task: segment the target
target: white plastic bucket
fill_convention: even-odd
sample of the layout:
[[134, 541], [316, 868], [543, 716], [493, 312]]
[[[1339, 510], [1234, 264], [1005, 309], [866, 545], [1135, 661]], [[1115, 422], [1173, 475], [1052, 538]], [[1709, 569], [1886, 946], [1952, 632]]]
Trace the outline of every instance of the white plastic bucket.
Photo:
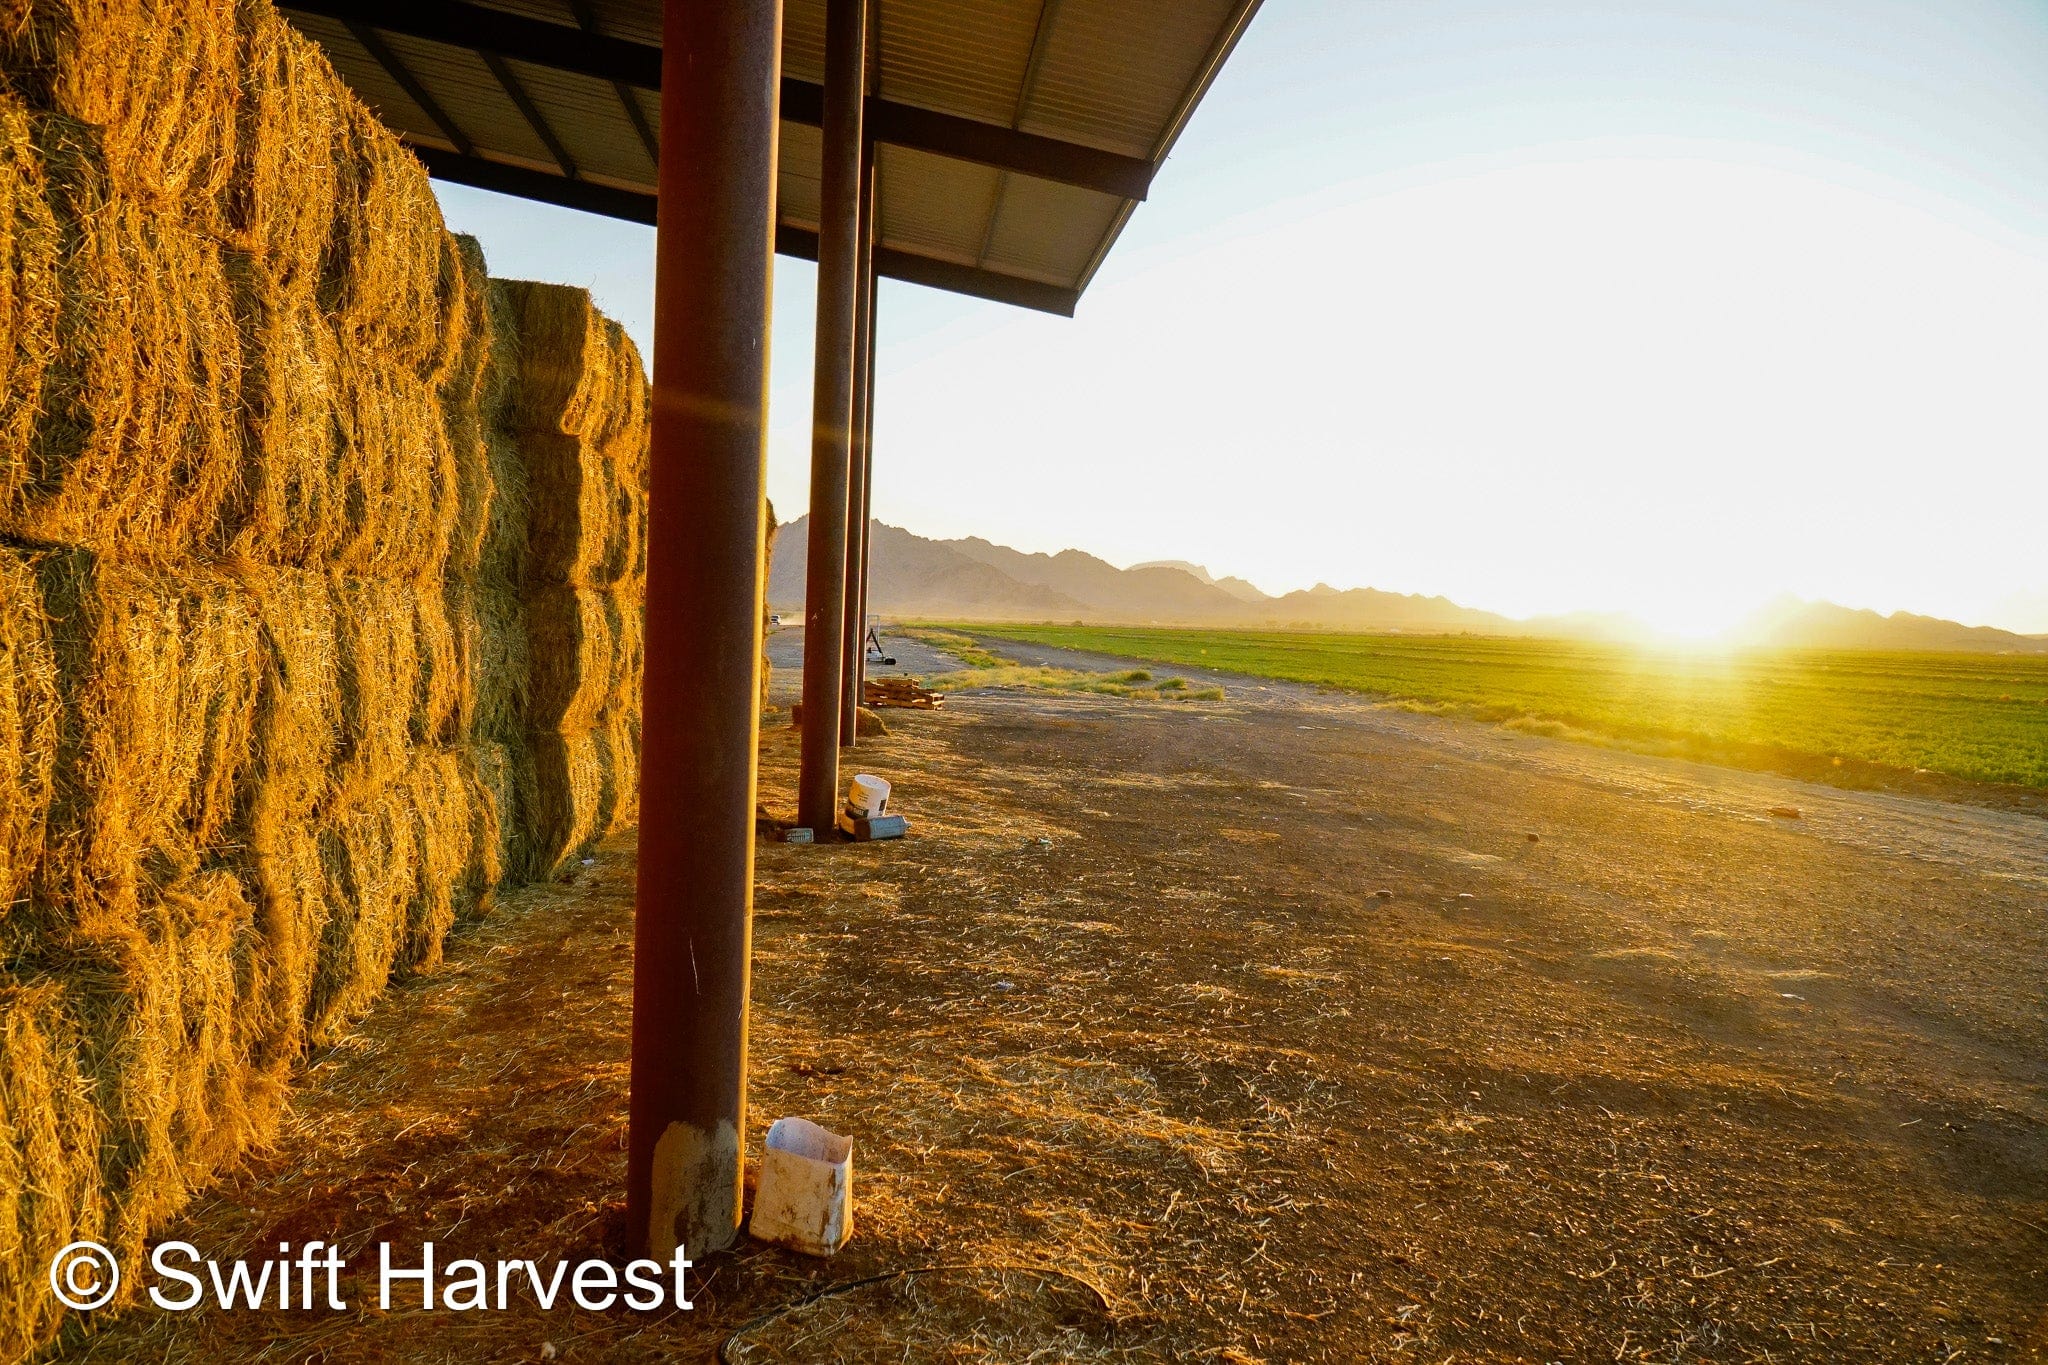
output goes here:
[[750, 1227], [753, 1237], [815, 1256], [831, 1256], [845, 1244], [852, 1232], [852, 1141], [803, 1118], [788, 1117], [777, 1120], [768, 1131]]
[[857, 774], [852, 778], [846, 800], [847, 809], [858, 818], [872, 819], [886, 814], [891, 787], [885, 779], [869, 774]]

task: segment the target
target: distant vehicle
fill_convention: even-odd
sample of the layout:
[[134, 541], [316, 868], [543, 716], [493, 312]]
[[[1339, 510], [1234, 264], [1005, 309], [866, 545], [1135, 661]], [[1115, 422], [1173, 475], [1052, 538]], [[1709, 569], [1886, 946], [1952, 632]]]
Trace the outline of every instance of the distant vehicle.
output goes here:
[[768, 618], [768, 624], [771, 626], [779, 626], [783, 623], [780, 613], [771, 613]]

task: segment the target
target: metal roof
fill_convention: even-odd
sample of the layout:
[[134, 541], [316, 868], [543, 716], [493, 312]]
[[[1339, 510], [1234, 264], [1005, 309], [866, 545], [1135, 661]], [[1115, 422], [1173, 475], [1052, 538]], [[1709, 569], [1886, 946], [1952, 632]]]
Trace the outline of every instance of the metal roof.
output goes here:
[[[1260, 0], [870, 0], [868, 133], [876, 142], [879, 274], [1069, 315]], [[661, 0], [283, 0], [280, 6], [437, 177], [648, 223], [654, 220], [659, 111]], [[818, 222], [825, 0], [785, 0], [777, 250], [814, 258]]]

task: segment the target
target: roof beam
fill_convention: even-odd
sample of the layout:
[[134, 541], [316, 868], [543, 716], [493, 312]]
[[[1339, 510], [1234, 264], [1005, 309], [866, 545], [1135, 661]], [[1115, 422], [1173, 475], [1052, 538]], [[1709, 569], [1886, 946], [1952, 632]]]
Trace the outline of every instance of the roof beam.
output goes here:
[[[409, 141], [408, 145], [432, 176], [438, 179], [649, 225], [656, 222], [657, 196], [492, 161]], [[878, 245], [874, 253], [876, 273], [889, 278], [1062, 316], [1072, 316], [1079, 297], [1078, 291]], [[777, 225], [775, 245], [778, 254], [816, 261], [817, 232], [792, 225]]]
[[580, 178], [578, 166], [503, 58], [493, 53], [484, 52], [482, 58], [492, 75], [554, 160], [564, 176], [572, 180]]
[[[286, 0], [283, 8], [629, 86], [658, 90], [660, 78], [660, 48], [456, 0]], [[1136, 200], [1145, 199], [1155, 167], [1148, 160], [870, 96], [863, 121], [876, 141]], [[823, 88], [786, 75], [781, 86], [781, 115], [787, 121], [815, 125], [822, 123]]]
[[[659, 155], [657, 138], [632, 89], [622, 81], [614, 80], [610, 83], [628, 118], [633, 125], [651, 164], [658, 166]], [[597, 34], [601, 31], [598, 21], [587, 0], [568, 0], [568, 5], [580, 28], [587, 33]]]
[[421, 110], [447, 140], [460, 152], [468, 155], [472, 149], [471, 143], [454, 122], [375, 32], [360, 25], [350, 24], [348, 30], [385, 72]]

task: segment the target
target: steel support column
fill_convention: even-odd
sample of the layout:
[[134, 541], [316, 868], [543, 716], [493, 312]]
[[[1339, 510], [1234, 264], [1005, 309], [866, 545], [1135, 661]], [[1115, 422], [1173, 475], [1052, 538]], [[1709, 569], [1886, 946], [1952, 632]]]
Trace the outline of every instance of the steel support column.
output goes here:
[[857, 258], [867, 0], [827, 0], [815, 369], [798, 823], [827, 838], [835, 827], [839, 796], [839, 729], [842, 693], [850, 449], [857, 286]]
[[[876, 353], [878, 349], [878, 275], [871, 273], [867, 278], [866, 343], [862, 363], [859, 438], [864, 455], [858, 512], [861, 529], [860, 554], [856, 580], [859, 596], [858, 610], [864, 636], [869, 615], [869, 591], [872, 544], [872, 483], [874, 454], [873, 433]], [[862, 686], [866, 678], [866, 652], [863, 646], [858, 656], [857, 678]]]
[[840, 746], [851, 749], [857, 741], [857, 712], [862, 696], [861, 684], [864, 675], [866, 622], [863, 613], [862, 572], [866, 557], [867, 533], [864, 499], [868, 474], [865, 379], [871, 339], [874, 221], [874, 147], [870, 141], [863, 146], [860, 180], [860, 223], [856, 254], [856, 311], [853, 356], [847, 554], [845, 565], [845, 618], [840, 731]]
[[664, 11], [658, 220], [638, 877], [635, 925], [627, 1218], [633, 1252], [666, 1261], [680, 1248], [692, 1255], [729, 1246], [740, 1222], [764, 549], [765, 448], [771, 264], [774, 237], [781, 0], [667, 0]]

